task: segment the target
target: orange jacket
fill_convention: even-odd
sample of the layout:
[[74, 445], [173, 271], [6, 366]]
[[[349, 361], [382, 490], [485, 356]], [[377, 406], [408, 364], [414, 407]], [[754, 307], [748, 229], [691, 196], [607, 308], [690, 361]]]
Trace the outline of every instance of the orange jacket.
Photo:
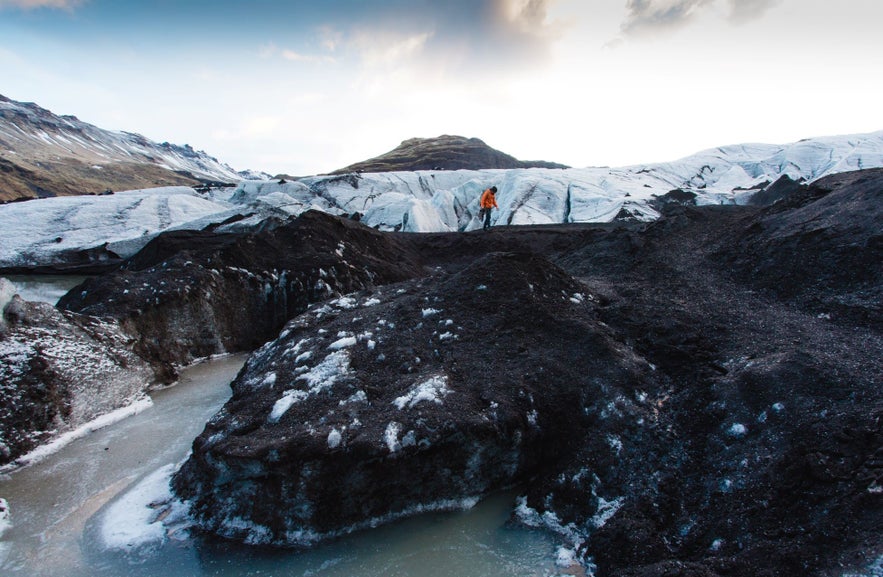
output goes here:
[[484, 209], [499, 208], [496, 202], [494, 193], [490, 189], [486, 189], [480, 198], [480, 208]]

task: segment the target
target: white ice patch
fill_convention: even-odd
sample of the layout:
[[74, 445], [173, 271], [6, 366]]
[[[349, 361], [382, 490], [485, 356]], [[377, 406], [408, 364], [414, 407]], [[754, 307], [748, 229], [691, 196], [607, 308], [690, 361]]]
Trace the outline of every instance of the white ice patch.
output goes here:
[[329, 350], [338, 350], [356, 345], [357, 339], [355, 336], [345, 336], [335, 341], [328, 346]]
[[747, 427], [740, 423], [735, 423], [730, 426], [727, 432], [730, 436], [738, 438], [746, 435], [748, 431]]
[[442, 404], [441, 397], [445, 396], [451, 392], [447, 385], [447, 376], [441, 376], [434, 376], [424, 381], [413, 386], [406, 395], [396, 398], [393, 402], [400, 410], [406, 408], [412, 408], [417, 404], [424, 401]]
[[4, 498], [0, 498], [0, 537], [2, 537], [5, 532], [12, 527], [12, 523], [10, 517], [10, 513], [8, 503]]
[[332, 429], [327, 438], [327, 441], [329, 448], [333, 449], [338, 447], [341, 443], [342, 437], [340, 432], [336, 429]]
[[600, 528], [604, 526], [609, 519], [613, 517], [623, 504], [625, 498], [621, 497], [609, 501], [599, 496], [598, 498], [598, 508], [596, 514], [592, 517], [591, 522], [596, 528]]
[[381, 303], [381, 301], [375, 297], [373, 297], [368, 299], [364, 302], [362, 306], [365, 307], [373, 306], [377, 305]]
[[305, 380], [310, 388], [310, 393], [316, 393], [329, 387], [335, 383], [338, 379], [346, 375], [349, 369], [349, 356], [347, 351], [337, 351], [327, 356], [321, 363], [306, 373], [297, 377], [296, 380]]
[[541, 514], [536, 510], [527, 505], [527, 500], [525, 496], [519, 496], [516, 500], [516, 506], [514, 512], [520, 522], [530, 527], [545, 528], [549, 529], [563, 536], [573, 545], [573, 549], [577, 550], [584, 541], [583, 534], [575, 524], [571, 523], [563, 525], [555, 513], [550, 511], [546, 511]]
[[306, 391], [298, 390], [289, 390], [284, 393], [282, 397], [275, 402], [270, 414], [268, 417], [268, 421], [272, 423], [277, 423], [281, 418], [294, 404], [302, 401], [310, 395]]
[[[146, 477], [109, 506], [101, 521], [101, 538], [106, 548], [129, 552], [141, 550], [146, 547], [154, 548], [162, 544], [166, 539], [166, 524], [174, 520], [179, 520], [185, 518], [185, 505], [173, 499], [169, 485], [171, 476], [177, 467], [170, 463]], [[171, 509], [171, 515], [165, 515], [165, 521], [158, 520], [160, 513], [168, 513], [170, 508], [156, 508], [155, 503], [166, 503]]]
[[385, 443], [389, 449], [390, 453], [394, 453], [401, 448], [401, 444], [398, 439], [398, 436], [402, 428], [401, 424], [394, 422], [390, 422], [386, 428], [383, 437]]
[[564, 547], [559, 547], [556, 554], [556, 565], [561, 568], [568, 568], [578, 564], [576, 553], [571, 549]]
[[538, 412], [535, 410], [531, 410], [527, 415], [527, 417], [528, 423], [532, 426], [536, 427], [538, 423]]
[[608, 435], [607, 437], [608, 445], [618, 454], [623, 450], [623, 444], [620, 438], [614, 435]]
[[346, 404], [355, 403], [367, 402], [367, 396], [364, 390], [359, 390], [347, 399], [339, 401], [339, 405], [342, 406]]
[[319, 364], [303, 374], [299, 375], [294, 379], [306, 381], [309, 390], [292, 389], [288, 390], [275, 402], [267, 421], [277, 423], [285, 413], [296, 403], [300, 402], [313, 395], [329, 388], [340, 378], [346, 375], [349, 369], [349, 356], [347, 351], [337, 351], [330, 354]]
[[356, 308], [357, 302], [354, 298], [345, 296], [335, 300], [330, 303], [342, 309], [346, 309], [347, 310]]
[[422, 309], [422, 315], [424, 318], [432, 316], [440, 313], [442, 311], [432, 308], [424, 308], [426, 309]]
[[785, 407], [783, 403], [779, 402], [772, 404], [772, 408], [775, 412], [780, 413], [784, 411]]
[[861, 573], [845, 573], [840, 577], [883, 577], [883, 556], [880, 556]]

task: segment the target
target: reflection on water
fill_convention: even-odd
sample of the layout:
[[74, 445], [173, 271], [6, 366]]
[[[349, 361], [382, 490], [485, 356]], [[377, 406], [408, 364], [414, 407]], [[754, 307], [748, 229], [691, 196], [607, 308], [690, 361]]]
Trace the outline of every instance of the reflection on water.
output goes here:
[[535, 577], [555, 575], [555, 543], [548, 534], [507, 523], [514, 495], [508, 492], [491, 497], [467, 512], [430, 514], [353, 535], [309, 551], [248, 548], [177, 535], [150, 550], [130, 554], [108, 551], [100, 538], [101, 522], [110, 504], [145, 477], [167, 465], [180, 462], [208, 418], [230, 397], [229, 384], [246, 358], [239, 356], [219, 358], [181, 371], [180, 385], [153, 394], [154, 407], [77, 441], [41, 462], [0, 479], [0, 497], [8, 499], [13, 527], [0, 539], [0, 574], [45, 577], [149, 577], [262, 576], [379, 577], [490, 576], [495, 575]]
[[45, 302], [54, 305], [71, 289], [91, 277], [79, 275], [13, 275], [4, 277], [16, 286], [16, 292], [23, 299], [28, 301]]

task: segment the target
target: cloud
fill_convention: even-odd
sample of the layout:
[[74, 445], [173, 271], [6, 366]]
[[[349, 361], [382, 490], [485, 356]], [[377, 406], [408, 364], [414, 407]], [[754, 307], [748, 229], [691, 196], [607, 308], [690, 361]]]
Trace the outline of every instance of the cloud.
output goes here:
[[335, 58], [329, 55], [317, 54], [303, 54], [293, 50], [285, 49], [281, 51], [282, 57], [287, 60], [296, 62], [315, 63], [335, 63]]
[[637, 35], [679, 28], [689, 23], [697, 14], [701, 10], [711, 4], [715, 0], [627, 0], [626, 5], [627, 13], [626, 18], [621, 27], [622, 32], [626, 35]]
[[50, 8], [68, 10], [72, 10], [85, 2], [87, 0], [0, 0], [0, 10], [10, 8], [16, 8], [26, 10], [30, 10], [42, 8]]
[[725, 4], [728, 8], [727, 21], [734, 24], [741, 24], [761, 17], [772, 7], [778, 4], [783, 0], [626, 0], [626, 17], [621, 26], [622, 33], [626, 36], [637, 36], [675, 30], [686, 26], [703, 12]]
[[351, 40], [351, 44], [359, 54], [364, 64], [371, 68], [380, 68], [394, 66], [407, 62], [422, 54], [428, 41], [432, 36], [432, 32], [423, 32], [406, 35], [401, 35], [389, 33], [381, 34], [366, 31], [355, 35]]
[[730, 8], [730, 20], [737, 24], [743, 23], [760, 18], [770, 9], [776, 5], [780, 4], [783, 0], [729, 0]]
[[548, 20], [549, 9], [557, 0], [448, 0], [442, 3], [435, 0], [411, 0], [407, 2], [383, 2], [373, 0], [366, 3], [365, 11], [337, 14], [321, 27], [317, 28], [308, 51], [304, 46], [296, 52], [310, 55], [314, 50], [339, 56], [354, 56], [369, 69], [389, 65], [413, 65], [433, 74], [440, 72], [473, 78], [518, 70], [547, 61], [551, 45], [561, 37], [561, 26]]

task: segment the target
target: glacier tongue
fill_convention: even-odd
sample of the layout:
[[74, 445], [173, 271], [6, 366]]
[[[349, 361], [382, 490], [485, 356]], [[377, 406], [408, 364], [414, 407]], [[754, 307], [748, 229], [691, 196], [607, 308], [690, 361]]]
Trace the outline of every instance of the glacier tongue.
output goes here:
[[200, 197], [190, 188], [133, 191], [103, 199], [91, 197], [50, 198], [0, 206], [0, 268], [8, 268], [59, 264], [73, 248], [84, 249], [106, 246], [122, 258], [133, 255], [150, 237], [169, 228], [202, 228], [212, 224], [220, 230], [242, 230], [259, 225], [268, 218], [283, 218], [314, 209], [340, 215], [358, 215], [363, 223], [381, 230], [411, 232], [469, 231], [480, 227], [477, 217], [479, 196], [486, 187], [497, 185], [499, 209], [492, 212], [493, 225], [528, 225], [576, 222], [609, 222], [620, 217], [648, 221], [658, 217], [656, 200], [674, 190], [683, 191], [698, 204], [745, 204], [755, 192], [784, 176], [807, 183], [833, 173], [883, 166], [883, 131], [860, 135], [814, 138], [787, 145], [745, 144], [713, 148], [673, 162], [606, 168], [425, 171], [312, 176], [289, 181], [244, 181], [233, 189], [215, 189]]
[[796, 181], [812, 181], [832, 173], [883, 166], [883, 131], [862, 135], [814, 138], [788, 145], [744, 144], [710, 149], [676, 161], [617, 168], [603, 168], [428, 171], [315, 176], [281, 184], [274, 182], [242, 182], [231, 199], [266, 204], [296, 215], [311, 207], [337, 214], [359, 214], [364, 223], [385, 230], [416, 232], [464, 231], [477, 228], [478, 199], [483, 189], [495, 184], [501, 192], [496, 196], [499, 206], [492, 219], [496, 225], [551, 224], [569, 222], [608, 222], [623, 216], [640, 220], [653, 220], [659, 216], [652, 201], [676, 189], [693, 193], [697, 204], [745, 204], [753, 193], [785, 175]]

